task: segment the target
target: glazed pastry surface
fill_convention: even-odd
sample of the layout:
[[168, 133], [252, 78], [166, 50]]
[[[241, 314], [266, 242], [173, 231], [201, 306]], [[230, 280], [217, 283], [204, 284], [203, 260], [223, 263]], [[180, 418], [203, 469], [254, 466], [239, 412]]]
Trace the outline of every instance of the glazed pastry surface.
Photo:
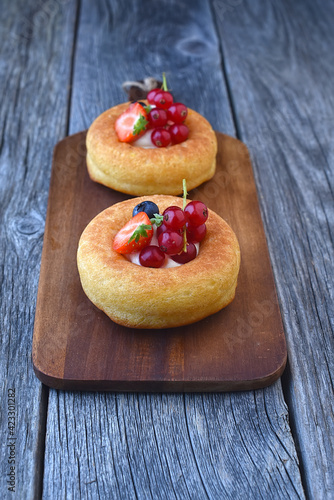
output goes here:
[[240, 263], [240, 253], [238, 241], [234, 233], [225, 221], [210, 209], [207, 223], [207, 233], [205, 239], [201, 242], [199, 255], [193, 260], [181, 266], [167, 269], [156, 269], [139, 266], [132, 263], [123, 256], [112, 249], [112, 243], [115, 235], [131, 217], [134, 206], [148, 198], [159, 206], [161, 212], [170, 205], [182, 206], [182, 198], [160, 195], [135, 198], [111, 206], [95, 217], [87, 226], [80, 239], [77, 256], [78, 268], [82, 285], [87, 296], [98, 308], [102, 310], [115, 322], [128, 327], [157, 329], [174, 327], [193, 323], [218, 311], [229, 304], [234, 298]]
[[188, 109], [188, 115], [185, 122], [189, 129], [189, 138], [182, 143], [163, 148], [148, 149], [134, 146], [130, 143], [120, 142], [115, 131], [115, 123], [117, 119], [128, 107], [130, 103], [123, 103], [104, 112], [93, 122], [88, 131], [86, 140], [87, 152], [86, 158], [88, 171], [91, 179], [121, 192], [134, 195], [147, 195], [157, 193], [175, 195], [182, 193], [182, 180], [186, 178], [188, 190], [193, 189], [214, 176], [216, 165], [217, 140], [210, 124], [205, 118], [195, 111]]

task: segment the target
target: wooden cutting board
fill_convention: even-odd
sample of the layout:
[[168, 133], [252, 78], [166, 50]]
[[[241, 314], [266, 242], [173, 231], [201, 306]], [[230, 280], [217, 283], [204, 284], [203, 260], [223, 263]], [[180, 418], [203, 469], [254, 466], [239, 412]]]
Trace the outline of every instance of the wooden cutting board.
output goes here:
[[58, 142], [54, 152], [37, 302], [33, 342], [33, 364], [36, 375], [45, 384], [54, 388], [75, 390], [188, 392], [199, 391], [223, 391], [246, 390], [264, 387], [274, 382], [283, 373], [287, 356], [284, 334], [248, 150], [244, 144], [234, 138], [218, 133], [217, 171], [213, 179], [189, 193], [189, 198], [200, 199], [229, 223], [238, 237], [241, 249], [241, 267], [235, 300], [221, 312], [189, 326], [165, 330], [139, 330], [122, 327], [114, 323], [88, 300], [82, 290], [76, 264], [76, 252], [80, 235], [89, 221], [102, 210], [129, 197], [91, 181], [87, 173], [85, 141], [86, 132], [82, 132]]

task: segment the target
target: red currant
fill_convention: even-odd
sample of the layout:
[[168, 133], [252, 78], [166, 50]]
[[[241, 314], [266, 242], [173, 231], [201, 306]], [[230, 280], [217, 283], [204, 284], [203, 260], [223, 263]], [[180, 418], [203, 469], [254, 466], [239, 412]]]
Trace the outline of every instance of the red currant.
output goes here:
[[187, 108], [184, 104], [180, 103], [174, 103], [167, 109], [168, 119], [170, 120], [177, 124], [183, 123], [187, 116], [188, 112]]
[[153, 88], [147, 95], [147, 99], [150, 104], [155, 104], [154, 102], [154, 98], [159, 91], [160, 93], [161, 89], [159, 88]]
[[178, 230], [183, 228], [186, 222], [186, 217], [184, 212], [180, 207], [174, 206], [169, 206], [163, 213], [165, 226], [169, 229]]
[[[166, 228], [168, 227], [163, 223], [157, 228], [156, 236], [159, 237], [162, 233], [170, 231], [170, 228]], [[176, 230], [174, 231], [181, 233], [179, 234], [183, 235], [183, 229], [179, 229], [181, 230]]]
[[188, 137], [189, 135], [189, 131], [188, 127], [184, 124], [175, 124], [170, 127], [169, 131], [171, 135], [172, 142], [175, 144], [181, 143], [185, 141]]
[[158, 238], [159, 237], [161, 233], [166, 232], [168, 230], [166, 225], [163, 222], [158, 228], [157, 226], [157, 230], [156, 234]]
[[154, 145], [158, 147], [167, 147], [171, 142], [171, 135], [169, 131], [161, 127], [154, 129], [151, 136], [151, 140]]
[[168, 232], [161, 233], [158, 239], [159, 246], [161, 250], [169, 255], [175, 255], [181, 252], [184, 244], [183, 236], [179, 232], [175, 231], [166, 231]]
[[172, 260], [180, 264], [184, 264], [196, 258], [197, 252], [195, 245], [191, 242], [187, 244], [187, 248], [186, 252], [182, 251], [181, 253], [177, 255], [171, 256]]
[[158, 246], [150, 245], [142, 249], [139, 256], [139, 260], [141, 265], [145, 267], [159, 268], [164, 264], [165, 258], [165, 254]]
[[157, 127], [164, 127], [167, 123], [167, 113], [164, 109], [154, 108], [148, 113], [148, 117], [149, 125], [154, 128]]
[[201, 242], [204, 238], [206, 234], [206, 227], [205, 223], [201, 225], [197, 226], [192, 226], [188, 223], [186, 223], [186, 232], [187, 242], [198, 243], [196, 242]]
[[159, 91], [154, 97], [154, 103], [156, 106], [160, 108], [167, 109], [173, 104], [173, 97], [171, 93], [167, 91], [163, 90]]
[[190, 201], [186, 206], [184, 210], [186, 214], [189, 224], [193, 226], [197, 226], [201, 225], [205, 223], [208, 217], [208, 210], [205, 204], [200, 201]]

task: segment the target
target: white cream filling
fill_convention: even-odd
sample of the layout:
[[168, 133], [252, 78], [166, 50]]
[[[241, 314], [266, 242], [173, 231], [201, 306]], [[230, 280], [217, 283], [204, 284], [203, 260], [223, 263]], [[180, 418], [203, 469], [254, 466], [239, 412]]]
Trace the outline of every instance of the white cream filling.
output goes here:
[[[171, 257], [166, 254], [165, 255], [165, 259], [164, 264], [159, 268], [166, 268], [179, 267], [177, 266], [183, 265], [182, 264], [175, 262]], [[139, 251], [130, 253], [130, 254], [125, 255], [127, 258], [129, 260], [133, 263], [137, 265], [141, 266], [140, 262], [139, 257], [141, 250]], [[154, 224], [154, 233], [151, 241], [149, 245], [159, 246], [158, 243], [158, 239], [156, 235], [156, 227]], [[195, 243], [196, 250], [197, 252], [196, 256], [198, 255], [199, 251], [199, 243]]]
[[[147, 149], [154, 148], [158, 148], [152, 143], [151, 139], [151, 135], [153, 131], [153, 129], [148, 129], [140, 138], [135, 141], [134, 140], [131, 144], [136, 147], [141, 147]], [[152, 104], [149, 105], [151, 109], [156, 108], [156, 105]]]
[[132, 146], [146, 148], [144, 149], [155, 148], [157, 147], [152, 143], [151, 139], [151, 135], [153, 131], [153, 129], [149, 129], [140, 138], [130, 144], [132, 144]]

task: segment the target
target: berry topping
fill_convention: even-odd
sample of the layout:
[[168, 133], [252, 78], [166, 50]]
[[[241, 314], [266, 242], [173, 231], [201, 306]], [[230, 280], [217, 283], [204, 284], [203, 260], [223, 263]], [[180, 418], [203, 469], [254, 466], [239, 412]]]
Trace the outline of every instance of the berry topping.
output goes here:
[[137, 103], [144, 107], [146, 110], [147, 106], [146, 103], [143, 101], [141, 101], [135, 100], [131, 102], [131, 105]]
[[153, 227], [148, 215], [144, 212], [140, 212], [132, 218], [116, 235], [113, 242], [113, 249], [119, 253], [124, 254], [128, 254], [134, 251], [137, 251], [150, 243], [153, 235]]
[[189, 129], [184, 123], [188, 113], [188, 108], [181, 102], [174, 103], [172, 94], [168, 89], [165, 73], [163, 73], [163, 83], [161, 88], [153, 88], [147, 95], [148, 106], [142, 101], [134, 101], [129, 107], [116, 121], [115, 127], [118, 137], [121, 142], [135, 142], [134, 146], [149, 148], [154, 146], [159, 148], [184, 142], [189, 137]]
[[141, 250], [139, 257], [140, 264], [145, 267], [150, 267], [157, 268], [161, 267], [164, 263], [165, 259], [165, 254], [158, 246], [149, 245]]
[[150, 219], [154, 217], [155, 214], [159, 214], [159, 209], [157, 205], [151, 201], [143, 201], [135, 206], [133, 210], [132, 216], [135, 216], [137, 213], [144, 212], [147, 214]]
[[118, 138], [122, 142], [131, 142], [137, 139], [145, 132], [148, 125], [147, 114], [146, 110], [142, 105], [137, 102], [131, 104], [127, 110], [120, 115], [116, 121], [115, 128]]
[[186, 234], [187, 242], [197, 243], [202, 241], [204, 238], [206, 234], [206, 227], [205, 223], [201, 225], [197, 226], [191, 226], [188, 222], [186, 225]]
[[174, 103], [168, 108], [167, 113], [168, 119], [176, 124], [183, 123], [187, 116], [188, 112], [187, 108], [184, 104], [180, 103]]
[[164, 109], [168, 109], [173, 103], [173, 97], [171, 93], [167, 91], [163, 90], [159, 91], [154, 97], [154, 104], [158, 107]]
[[169, 130], [173, 144], [178, 144], [183, 142], [187, 139], [189, 135], [189, 131], [188, 127], [184, 124], [180, 123], [182, 124], [175, 124], [170, 127]]
[[186, 214], [189, 224], [193, 226], [198, 226], [205, 223], [208, 217], [208, 210], [205, 204], [200, 201], [192, 201], [187, 204], [187, 205], [184, 210]]
[[208, 217], [208, 210], [205, 204], [200, 201], [192, 201], [187, 204], [187, 194], [186, 180], [183, 179], [182, 209], [174, 204], [166, 208], [161, 216], [159, 208], [154, 202], [147, 200], [139, 203], [133, 208], [132, 218], [116, 235], [113, 244], [113, 249], [122, 254], [132, 254], [127, 258], [136, 264], [146, 267], [157, 268], [162, 267], [166, 268], [187, 263], [196, 258], [200, 243], [206, 235], [206, 221]]
[[154, 129], [151, 136], [151, 140], [154, 145], [158, 147], [167, 147], [171, 142], [171, 135], [169, 131], [161, 127]]
[[157, 228], [157, 232], [156, 234], [158, 238], [162, 233], [167, 231], [168, 230], [167, 226], [163, 223]]
[[147, 95], [147, 99], [150, 104], [155, 104], [154, 102], [154, 98], [157, 93], [161, 91], [161, 88], [154, 88], [156, 89], [152, 89]]
[[153, 128], [156, 127], [164, 127], [167, 123], [167, 114], [166, 110], [158, 108], [152, 108], [148, 114], [148, 116], [149, 126]]
[[197, 252], [195, 245], [191, 242], [187, 245], [186, 251], [182, 251], [180, 254], [171, 256], [171, 259], [180, 264], [184, 264], [191, 261], [192, 260], [196, 258]]
[[179, 232], [173, 231], [162, 232], [158, 238], [159, 246], [161, 250], [169, 255], [176, 255], [182, 251], [184, 242], [183, 237]]
[[169, 229], [178, 230], [183, 228], [186, 222], [186, 217], [184, 212], [180, 207], [174, 206], [169, 206], [163, 213], [165, 226]]

